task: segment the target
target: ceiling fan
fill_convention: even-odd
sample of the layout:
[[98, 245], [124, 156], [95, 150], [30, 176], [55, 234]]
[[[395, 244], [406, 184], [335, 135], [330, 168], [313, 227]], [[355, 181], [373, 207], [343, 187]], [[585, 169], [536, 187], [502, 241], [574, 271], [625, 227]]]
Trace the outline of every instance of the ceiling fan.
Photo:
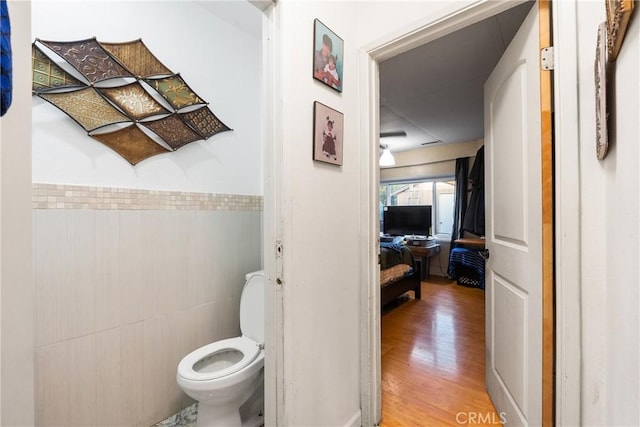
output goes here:
[[381, 132], [380, 132], [379, 136], [380, 138], [393, 137], [406, 137], [407, 135], [406, 131], [402, 130], [399, 131]]

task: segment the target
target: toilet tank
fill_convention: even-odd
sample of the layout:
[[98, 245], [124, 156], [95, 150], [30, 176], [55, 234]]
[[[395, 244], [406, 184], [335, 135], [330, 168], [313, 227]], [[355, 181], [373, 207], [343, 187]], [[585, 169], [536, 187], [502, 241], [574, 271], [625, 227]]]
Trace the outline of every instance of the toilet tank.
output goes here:
[[263, 270], [257, 272], [246, 274], [246, 281], [242, 292], [240, 306], [240, 324], [242, 335], [247, 337], [253, 340], [259, 344], [264, 344], [264, 306], [265, 282]]

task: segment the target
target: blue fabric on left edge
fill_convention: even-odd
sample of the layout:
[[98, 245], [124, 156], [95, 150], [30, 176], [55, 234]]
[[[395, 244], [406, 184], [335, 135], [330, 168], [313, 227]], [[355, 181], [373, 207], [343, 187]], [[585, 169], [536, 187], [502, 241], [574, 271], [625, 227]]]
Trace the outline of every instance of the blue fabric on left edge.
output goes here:
[[0, 0], [0, 116], [4, 115], [10, 107], [12, 100], [12, 65], [10, 31], [10, 23], [7, 3], [6, 0]]

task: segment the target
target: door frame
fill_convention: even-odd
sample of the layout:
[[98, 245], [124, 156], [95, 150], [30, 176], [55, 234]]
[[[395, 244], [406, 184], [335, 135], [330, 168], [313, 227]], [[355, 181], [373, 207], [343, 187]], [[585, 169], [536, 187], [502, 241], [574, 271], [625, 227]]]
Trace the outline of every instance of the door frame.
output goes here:
[[276, 254], [276, 245], [283, 240], [282, 207], [283, 164], [282, 147], [283, 124], [279, 110], [281, 83], [280, 79], [282, 50], [279, 31], [279, 15], [274, 1], [248, 0], [262, 11], [262, 106], [261, 104], [263, 143], [263, 177], [264, 181], [262, 241], [263, 264], [266, 283], [265, 294], [265, 350], [264, 373], [265, 404], [264, 423], [269, 426], [285, 426], [284, 389], [284, 353], [283, 290], [278, 281], [282, 274], [282, 258]]
[[[560, 425], [579, 425], [581, 420], [581, 374], [580, 245], [579, 200], [580, 188], [578, 130], [578, 94], [575, 85], [561, 83], [577, 81], [577, 20], [574, 2], [553, 0], [552, 32], [555, 46], [554, 109], [556, 113], [554, 158], [555, 202], [554, 222], [556, 318], [555, 326], [556, 343], [555, 421]], [[362, 140], [369, 142], [363, 148], [361, 180], [363, 184], [361, 220], [363, 237], [361, 272], [361, 394], [362, 426], [377, 425], [381, 419], [381, 352], [379, 271], [377, 260], [378, 244], [379, 153], [378, 145], [379, 121], [379, 84], [378, 63], [525, 2], [521, 0], [498, 2], [481, 0], [462, 8], [454, 6], [446, 9], [439, 15], [433, 15], [362, 48], [360, 52], [360, 108]]]

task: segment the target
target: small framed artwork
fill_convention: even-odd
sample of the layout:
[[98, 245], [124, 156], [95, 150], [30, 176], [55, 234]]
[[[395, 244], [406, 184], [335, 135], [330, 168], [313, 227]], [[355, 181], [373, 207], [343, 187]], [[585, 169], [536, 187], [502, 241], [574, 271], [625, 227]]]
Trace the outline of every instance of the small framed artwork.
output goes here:
[[343, 78], [344, 44], [343, 40], [339, 37], [319, 20], [315, 18], [314, 25], [314, 40], [313, 63], [313, 78], [342, 93], [343, 87]]
[[626, 31], [630, 18], [634, 8], [634, 0], [606, 0], [606, 11], [607, 19], [606, 24], [608, 40], [607, 44], [608, 54], [608, 61], [613, 62], [617, 59]]
[[336, 110], [316, 101], [314, 104], [314, 119], [313, 142], [313, 159], [317, 161], [328, 163], [340, 166], [343, 164], [343, 146], [344, 124], [344, 115]]
[[606, 156], [608, 149], [608, 130], [607, 121], [608, 117], [607, 110], [607, 33], [606, 22], [599, 24], [594, 67], [596, 119], [596, 155], [599, 160], [603, 160]]

